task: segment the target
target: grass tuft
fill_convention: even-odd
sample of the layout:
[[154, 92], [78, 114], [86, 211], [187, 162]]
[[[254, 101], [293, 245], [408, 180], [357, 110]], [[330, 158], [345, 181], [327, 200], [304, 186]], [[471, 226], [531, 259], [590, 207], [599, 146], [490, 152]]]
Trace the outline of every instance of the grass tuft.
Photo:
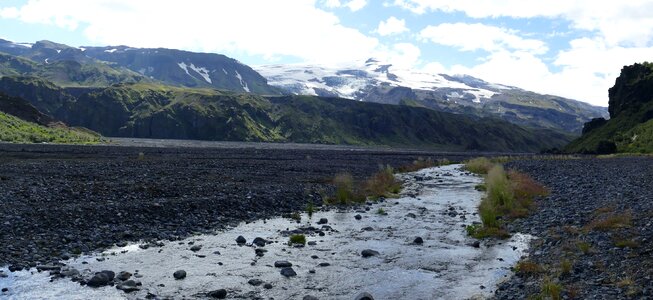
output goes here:
[[305, 235], [301, 234], [294, 234], [289, 237], [289, 245], [296, 244], [300, 244], [305, 245], [306, 243], [306, 239]]
[[593, 220], [585, 227], [586, 231], [598, 230], [601, 231], [609, 231], [611, 230], [630, 227], [632, 224], [632, 211], [626, 211], [621, 213], [609, 212], [600, 212], [597, 217]]
[[466, 163], [465, 161], [464, 169], [470, 172], [477, 174], [487, 174], [494, 164], [487, 158], [485, 157], [478, 157], [480, 158], [475, 158], [467, 161]]
[[536, 276], [544, 272], [544, 268], [538, 264], [534, 262], [526, 260], [525, 260], [518, 262], [514, 269], [515, 269], [515, 273], [519, 275], [520, 276]]

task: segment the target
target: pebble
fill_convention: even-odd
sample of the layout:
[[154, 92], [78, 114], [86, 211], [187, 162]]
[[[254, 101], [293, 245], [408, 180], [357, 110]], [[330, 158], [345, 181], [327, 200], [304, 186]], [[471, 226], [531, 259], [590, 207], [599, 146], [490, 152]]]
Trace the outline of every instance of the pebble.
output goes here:
[[258, 286], [264, 283], [263, 282], [263, 281], [259, 279], [251, 279], [248, 281], [248, 285], [249, 284], [253, 286]]
[[292, 263], [289, 262], [284, 260], [280, 260], [282, 261], [275, 261], [274, 266], [278, 268], [285, 268], [292, 267]]
[[246, 243], [246, 239], [242, 236], [238, 236], [236, 239], [236, 243], [239, 244], [244, 244]]

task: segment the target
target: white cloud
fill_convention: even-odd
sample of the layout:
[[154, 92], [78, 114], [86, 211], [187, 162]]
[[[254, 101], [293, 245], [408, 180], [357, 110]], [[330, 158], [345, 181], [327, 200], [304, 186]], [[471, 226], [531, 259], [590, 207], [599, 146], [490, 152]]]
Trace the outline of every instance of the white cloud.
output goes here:
[[367, 5], [367, 0], [351, 0], [349, 3], [345, 4], [350, 10], [354, 12], [359, 10], [363, 8]]
[[338, 0], [325, 0], [325, 6], [329, 8], [337, 8], [342, 6], [341, 2]]
[[[197, 51], [220, 52], [231, 51], [263, 56], [271, 60], [281, 56], [294, 56], [305, 60], [325, 63], [363, 59], [379, 48], [379, 40], [366, 36], [357, 30], [343, 26], [336, 15], [316, 8], [314, 0], [280, 1], [258, 1], [254, 0], [220, 1], [187, 0], [183, 2], [148, 0], [117, 0], [109, 2], [100, 0], [33, 0], [17, 8], [0, 8], [0, 16], [14, 18], [25, 22], [54, 25], [71, 30], [81, 30], [88, 39], [99, 44], [124, 44], [137, 47], [160, 47], [179, 48]], [[351, 8], [358, 8], [364, 5], [357, 1]]]
[[462, 12], [473, 18], [491, 18], [502, 17], [525, 18], [541, 17], [550, 18], [561, 18], [570, 22], [573, 28], [591, 31], [597, 31], [606, 41], [610, 45], [622, 44], [640, 46], [650, 44], [653, 39], [653, 0], [606, 1], [584, 0], [560, 0], [538, 1], [510, 0], [479, 1], [474, 0], [395, 0], [393, 4], [420, 14], [430, 11], [455, 12]]
[[360, 10], [366, 6], [367, 4], [367, 0], [351, 0], [346, 3], [344, 3], [339, 0], [325, 0], [324, 5], [328, 8], [334, 8], [347, 7], [353, 12]]
[[417, 65], [420, 61], [421, 52], [420, 48], [413, 44], [409, 43], [397, 43], [388, 49], [382, 49], [378, 52], [373, 55], [373, 57], [377, 58], [390, 63], [396, 66], [405, 68], [409, 68]]
[[446, 23], [435, 26], [428, 26], [419, 33], [419, 38], [443, 45], [456, 47], [464, 51], [483, 50], [493, 52], [507, 49], [518, 50], [523, 50], [539, 54], [547, 53], [548, 49], [545, 43], [541, 41], [533, 39], [525, 39], [517, 35], [516, 32], [503, 28], [476, 23], [475, 24], [457, 23]]
[[386, 21], [381, 21], [378, 26], [375, 32], [382, 36], [386, 36], [405, 32], [410, 30], [406, 26], [404, 19], [399, 19], [391, 15]]

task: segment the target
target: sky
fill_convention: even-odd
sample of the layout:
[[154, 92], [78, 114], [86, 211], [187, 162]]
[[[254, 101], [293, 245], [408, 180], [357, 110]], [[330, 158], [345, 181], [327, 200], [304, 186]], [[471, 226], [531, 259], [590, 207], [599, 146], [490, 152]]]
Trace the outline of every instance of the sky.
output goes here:
[[427, 72], [471, 75], [490, 82], [506, 84], [541, 93], [562, 96], [602, 106], [608, 105], [608, 91], [624, 65], [653, 60], [653, 0], [604, 1], [588, 0], [283, 0], [276, 1], [260, 0], [217, 1], [207, 0], [0, 0], [0, 38], [16, 42], [31, 42], [49, 40], [74, 46], [95, 46], [126, 45], [134, 47], [162, 47], [224, 54], [249, 65], [304, 63], [345, 66], [371, 57], [399, 66]]

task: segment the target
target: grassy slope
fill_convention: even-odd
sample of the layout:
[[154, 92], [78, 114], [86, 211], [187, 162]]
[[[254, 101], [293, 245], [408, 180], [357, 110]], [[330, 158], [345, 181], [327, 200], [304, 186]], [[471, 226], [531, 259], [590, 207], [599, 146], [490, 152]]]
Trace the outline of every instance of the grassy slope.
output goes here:
[[41, 142], [56, 143], [92, 144], [100, 142], [100, 136], [84, 130], [59, 127], [49, 127], [38, 125], [34, 123], [27, 122], [11, 115], [0, 112], [0, 141], [7, 142], [30, 143], [39, 143]]

